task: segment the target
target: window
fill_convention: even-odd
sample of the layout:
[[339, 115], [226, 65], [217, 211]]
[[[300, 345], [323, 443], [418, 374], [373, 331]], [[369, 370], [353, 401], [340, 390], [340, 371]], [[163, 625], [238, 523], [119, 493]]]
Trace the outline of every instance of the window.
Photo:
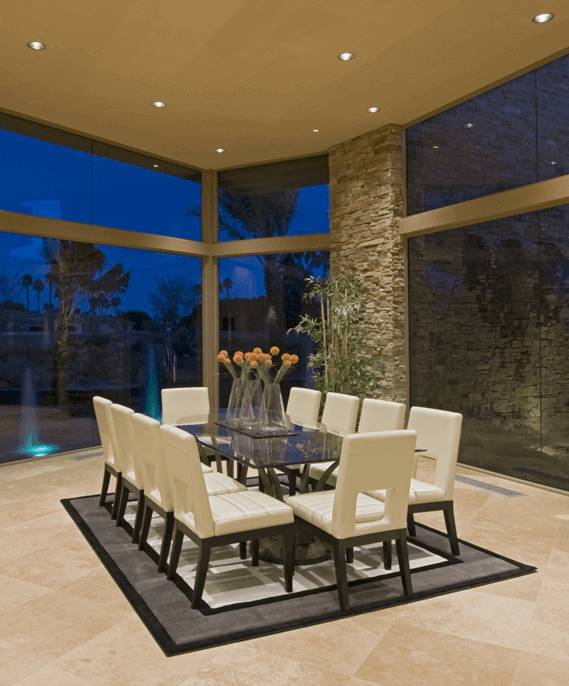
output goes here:
[[407, 129], [407, 214], [414, 214], [569, 173], [569, 121], [566, 115], [569, 104], [569, 55], [456, 106]]
[[465, 415], [461, 456], [463, 462], [555, 487], [569, 489], [569, 365], [566, 351], [569, 332], [569, 205], [456, 230], [446, 231], [410, 239], [409, 246], [411, 402], [416, 405], [456, 409]]
[[[278, 346], [283, 352], [296, 353], [300, 358], [299, 364], [285, 378], [283, 385], [285, 400], [292, 385], [312, 386], [312, 377], [307, 363], [312, 350], [311, 341], [306, 337], [288, 331], [297, 324], [301, 313], [309, 311], [310, 305], [303, 300], [306, 278], [311, 275], [325, 277], [328, 272], [328, 252], [310, 252], [306, 253], [293, 253], [221, 259], [219, 263], [220, 283], [219, 289], [220, 329], [221, 347], [233, 353], [238, 350], [247, 351], [259, 346], [266, 351], [272, 345]], [[224, 370], [220, 370], [221, 406], [227, 404], [231, 380]]]
[[98, 442], [92, 409], [92, 395], [99, 394], [155, 417], [160, 417], [160, 388], [168, 386], [201, 384], [201, 262], [198, 258], [5, 233], [0, 233], [0, 427], [3, 440], [0, 449], [0, 462], [94, 445]]
[[51, 218], [200, 240], [201, 236], [201, 173], [185, 167], [156, 159], [5, 115], [0, 115], [0, 209]]
[[219, 172], [219, 240], [229, 240], [322, 233], [329, 232], [329, 197], [327, 156], [316, 157]]

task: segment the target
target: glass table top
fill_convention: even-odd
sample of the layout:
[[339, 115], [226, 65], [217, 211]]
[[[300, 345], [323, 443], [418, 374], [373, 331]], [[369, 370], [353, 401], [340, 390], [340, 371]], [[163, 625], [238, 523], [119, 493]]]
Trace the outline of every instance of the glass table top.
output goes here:
[[253, 467], [269, 467], [290, 466], [339, 460], [342, 446], [342, 437], [337, 435], [317, 430], [294, 426], [294, 435], [274, 437], [253, 438], [238, 431], [215, 423], [224, 416], [221, 412], [220, 415], [210, 416], [208, 423], [185, 425], [179, 427], [195, 436], [197, 443], [201, 446], [214, 449], [223, 457], [229, 458]]

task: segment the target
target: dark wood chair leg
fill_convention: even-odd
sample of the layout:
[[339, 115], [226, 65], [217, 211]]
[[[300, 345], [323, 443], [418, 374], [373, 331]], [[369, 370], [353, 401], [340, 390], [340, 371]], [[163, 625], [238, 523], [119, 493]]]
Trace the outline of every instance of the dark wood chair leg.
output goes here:
[[121, 489], [120, 500], [116, 520], [116, 525], [117, 527], [121, 526], [124, 516], [126, 508], [128, 502], [129, 492], [128, 488], [123, 484]]
[[282, 551], [284, 567], [283, 572], [284, 570], [285, 591], [288, 593], [292, 592], [293, 588], [293, 579], [295, 563], [294, 556], [294, 531], [291, 526], [291, 532], [283, 535], [282, 538]]
[[346, 562], [351, 564], [354, 560], [353, 547], [350, 547], [346, 548]]
[[296, 495], [297, 489], [297, 475], [295, 471], [288, 471], [287, 474], [289, 491], [289, 495], [292, 496]]
[[252, 540], [250, 545], [252, 562], [251, 561], [252, 566], [259, 566], [259, 539]]
[[167, 563], [173, 531], [174, 523], [174, 516], [173, 512], [168, 512], [166, 515], [165, 526], [158, 563], [158, 571], [161, 572], [166, 571], [167, 567]]
[[407, 526], [409, 534], [412, 537], [416, 537], [416, 528], [415, 524], [414, 515], [412, 512], [409, 512], [407, 516]]
[[120, 498], [122, 491], [122, 473], [119, 472], [116, 481], [115, 492], [112, 511], [111, 516], [112, 519], [117, 519], [118, 513], [120, 502]]
[[340, 605], [342, 610], [348, 609], [349, 605], [347, 577], [345, 558], [345, 545], [339, 541], [334, 541], [333, 548], [335, 570], [339, 599]]
[[454, 506], [453, 501], [444, 502], [443, 512], [449, 540], [451, 551], [454, 556], [458, 556], [460, 552], [456, 526], [454, 512]]
[[220, 455], [216, 453], [215, 456], [216, 468], [219, 473], [222, 473], [223, 471], [222, 463]]
[[177, 528], [176, 524], [174, 523], [173, 541], [172, 550], [170, 558], [170, 562], [168, 568], [167, 577], [170, 581], [175, 578], [183, 543], [183, 532]]
[[226, 466], [227, 474], [230, 478], [234, 478], [234, 467], [233, 460], [231, 459], [227, 459], [226, 462], [227, 468]]
[[138, 549], [142, 550], [147, 540], [151, 522], [153, 513], [153, 511], [149, 504], [145, 502], [144, 508], [144, 512], [139, 538]]
[[404, 592], [407, 596], [412, 594], [412, 586], [409, 561], [406, 534], [402, 533], [400, 538], [396, 538], [396, 547], [399, 565], [402, 581]]
[[247, 557], [247, 545], [246, 541], [243, 541], [239, 543], [239, 555], [241, 560], [245, 560]]
[[203, 541], [199, 545], [198, 561], [194, 587], [192, 595], [192, 600], [191, 607], [194, 609], [198, 608], [203, 592], [209, 565], [210, 553], [210, 548], [207, 542]]
[[104, 506], [106, 500], [111, 474], [105, 466], [103, 477], [100, 497], [99, 502], [99, 506]]
[[384, 541], [383, 544], [382, 558], [383, 556], [384, 569], [391, 570], [392, 566], [392, 541]]
[[138, 543], [140, 536], [140, 530], [144, 514], [145, 504], [144, 494], [143, 491], [139, 491], [138, 495], [137, 504], [137, 509], [134, 523], [133, 527], [132, 540], [133, 543]]

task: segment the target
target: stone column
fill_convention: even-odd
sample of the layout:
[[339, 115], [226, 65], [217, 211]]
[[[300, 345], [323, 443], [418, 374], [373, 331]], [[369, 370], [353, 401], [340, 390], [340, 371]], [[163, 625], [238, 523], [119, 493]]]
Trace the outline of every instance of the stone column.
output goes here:
[[365, 320], [368, 340], [377, 351], [382, 365], [375, 391], [376, 398], [408, 402], [407, 355], [406, 260], [405, 245], [399, 234], [399, 220], [403, 214], [404, 192], [404, 165], [401, 127], [390, 125], [334, 146], [329, 153], [331, 200], [331, 271], [352, 270], [358, 274], [364, 285], [366, 300]]

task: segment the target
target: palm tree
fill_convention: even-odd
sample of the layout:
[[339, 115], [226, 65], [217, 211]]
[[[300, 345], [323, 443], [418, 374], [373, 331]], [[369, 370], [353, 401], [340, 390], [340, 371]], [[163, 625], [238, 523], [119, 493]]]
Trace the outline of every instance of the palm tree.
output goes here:
[[221, 285], [222, 286], [222, 290], [225, 291], [225, 298], [227, 299], [229, 298], [229, 294], [234, 285], [232, 279], [231, 279], [227, 277], [223, 281]]
[[40, 309], [40, 297], [41, 293], [44, 289], [44, 284], [42, 279], [36, 279], [33, 284], [33, 288], [36, 292], [36, 298], [37, 310], [39, 313]]
[[29, 312], [30, 307], [29, 300], [29, 288], [33, 283], [33, 279], [32, 275], [28, 274], [24, 274], [22, 278], [22, 284], [25, 289], [26, 293], [26, 308]]
[[46, 276], [46, 281], [48, 285], [48, 301], [51, 308], [53, 305], [53, 291], [57, 281], [56, 275], [51, 271], [49, 271]]

